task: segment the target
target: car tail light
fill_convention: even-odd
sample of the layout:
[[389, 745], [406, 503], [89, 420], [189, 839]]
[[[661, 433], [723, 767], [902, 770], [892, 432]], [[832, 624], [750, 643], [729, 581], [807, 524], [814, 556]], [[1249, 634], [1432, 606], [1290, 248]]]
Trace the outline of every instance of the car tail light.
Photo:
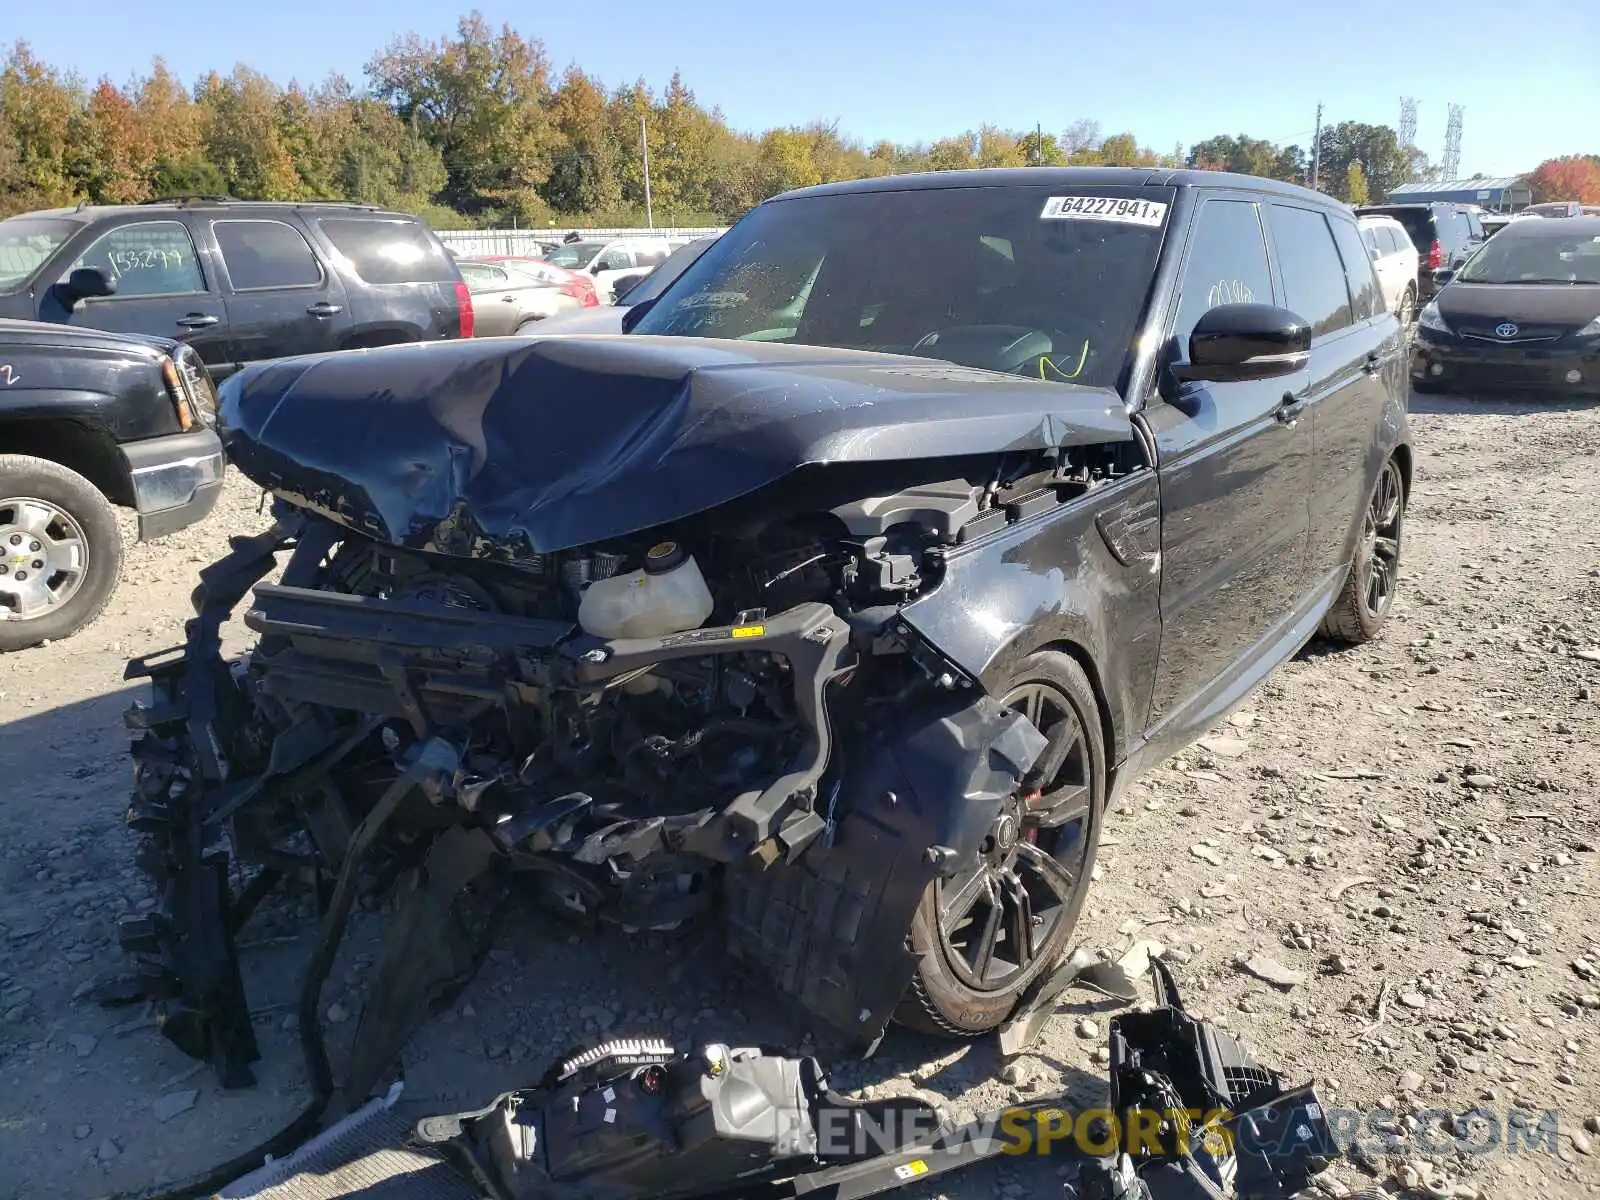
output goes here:
[[580, 307], [595, 307], [599, 305], [598, 297], [592, 282], [585, 276], [573, 273], [560, 288], [561, 293], [578, 300]]
[[1435, 239], [1432, 243], [1428, 255], [1427, 266], [1429, 270], [1440, 270], [1444, 264], [1444, 256], [1442, 246], [1439, 240]]
[[456, 282], [455, 287], [459, 316], [459, 336], [463, 338], [470, 338], [474, 336], [475, 330], [475, 312], [470, 292], [465, 282]]

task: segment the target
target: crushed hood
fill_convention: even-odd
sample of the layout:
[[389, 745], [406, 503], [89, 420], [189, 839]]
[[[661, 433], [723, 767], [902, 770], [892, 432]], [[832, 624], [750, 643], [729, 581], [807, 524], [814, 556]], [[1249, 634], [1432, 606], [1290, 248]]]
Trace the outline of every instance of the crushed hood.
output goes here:
[[485, 538], [511, 553], [550, 552], [615, 538], [717, 507], [813, 463], [898, 461], [1126, 440], [1131, 428], [1119, 396], [1113, 391], [1047, 383], [920, 358], [831, 349], [670, 337], [599, 336], [492, 338], [311, 356], [255, 365], [230, 378], [222, 388], [220, 419], [232, 463], [260, 486], [395, 545], [466, 554]]

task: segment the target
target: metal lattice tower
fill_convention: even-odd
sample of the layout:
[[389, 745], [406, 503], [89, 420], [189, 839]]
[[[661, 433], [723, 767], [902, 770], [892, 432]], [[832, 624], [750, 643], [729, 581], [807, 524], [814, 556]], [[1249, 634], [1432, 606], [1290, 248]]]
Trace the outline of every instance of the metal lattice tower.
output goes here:
[[1414, 148], [1417, 130], [1418, 110], [1418, 101], [1411, 97], [1402, 97], [1400, 103], [1399, 142], [1402, 148]]
[[1448, 118], [1441, 166], [1443, 178], [1447, 180], [1454, 180], [1459, 176], [1463, 118], [1464, 107], [1459, 104], [1449, 104], [1448, 109]]

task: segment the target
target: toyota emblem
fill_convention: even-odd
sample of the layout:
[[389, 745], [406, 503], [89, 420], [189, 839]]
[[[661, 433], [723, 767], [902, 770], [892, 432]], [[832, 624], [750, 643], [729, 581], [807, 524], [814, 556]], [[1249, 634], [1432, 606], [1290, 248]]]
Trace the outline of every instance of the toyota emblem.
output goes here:
[[1506, 322], [1498, 325], [1494, 331], [1497, 336], [1503, 339], [1508, 339], [1514, 337], [1519, 332], [1519, 328], [1515, 323]]

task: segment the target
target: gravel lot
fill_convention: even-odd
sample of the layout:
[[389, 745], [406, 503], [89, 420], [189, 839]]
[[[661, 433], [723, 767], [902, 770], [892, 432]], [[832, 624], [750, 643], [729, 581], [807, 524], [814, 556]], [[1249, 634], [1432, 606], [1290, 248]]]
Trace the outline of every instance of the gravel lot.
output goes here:
[[[1338, 1164], [1318, 1186], [1334, 1197], [1381, 1185], [1392, 1195], [1547, 1197], [1600, 1194], [1600, 816], [1600, 408], [1418, 397], [1413, 418], [1421, 453], [1395, 620], [1380, 642], [1352, 653], [1311, 645], [1213, 735], [1146, 777], [1109, 821], [1083, 936], [1113, 950], [1150, 938], [1173, 950], [1190, 1007], [1227, 1022], [1294, 1080], [1315, 1076], [1333, 1105], [1389, 1108], [1402, 1129], [1421, 1110], [1560, 1110], [1556, 1152], [1379, 1156]], [[120, 680], [125, 658], [179, 642], [196, 569], [262, 522], [252, 488], [235, 477], [217, 515], [203, 527], [130, 551], [125, 584], [101, 622], [75, 639], [4, 658], [0, 679], [0, 1197], [78, 1197], [146, 1186], [208, 1165], [251, 1146], [299, 1107], [303, 1076], [289, 1021], [296, 964], [310, 940], [288, 906], [250, 926], [244, 954], [264, 1057], [256, 1089], [229, 1094], [158, 1035], [141, 1009], [101, 1010], [85, 997], [90, 983], [117, 966], [112, 919], [145, 903], [121, 819], [129, 773], [120, 714], [135, 692]], [[407, 1048], [407, 1105], [419, 1112], [463, 1108], [535, 1076], [549, 1056], [596, 1033], [658, 1030], [796, 1045], [801, 1034], [727, 971], [715, 944], [603, 937], [595, 944], [515, 910], [473, 986]], [[1034, 1054], [1000, 1079], [989, 1042], [956, 1049], [894, 1031], [875, 1061], [835, 1066], [836, 1085], [923, 1093], [973, 1111], [1039, 1093], [1064, 1071], [1094, 1099], [1108, 1005], [1073, 992]], [[1050, 1163], [1014, 1160], [943, 1181], [950, 1197], [1059, 1195]], [[325, 996], [335, 1035], [352, 1030], [377, 917], [365, 914]], [[1264, 954], [1303, 977], [1285, 992], [1239, 968], [1248, 955]]]

